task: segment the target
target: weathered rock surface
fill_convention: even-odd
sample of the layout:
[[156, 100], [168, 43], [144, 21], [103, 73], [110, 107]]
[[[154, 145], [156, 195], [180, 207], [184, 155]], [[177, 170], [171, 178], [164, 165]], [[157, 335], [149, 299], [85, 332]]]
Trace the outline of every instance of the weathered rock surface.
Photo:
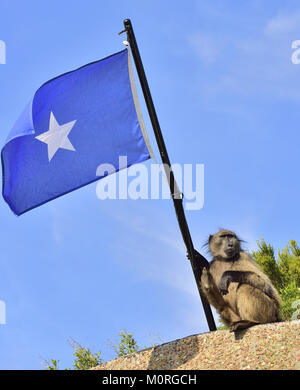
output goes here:
[[294, 321], [260, 325], [235, 333], [231, 333], [227, 330], [222, 330], [190, 336], [170, 342], [110, 361], [94, 368], [94, 370], [148, 370], [159, 369], [164, 370], [168, 369], [195, 370], [210, 370], [251, 369], [259, 370], [263, 369], [290, 370], [300, 370], [300, 320]]

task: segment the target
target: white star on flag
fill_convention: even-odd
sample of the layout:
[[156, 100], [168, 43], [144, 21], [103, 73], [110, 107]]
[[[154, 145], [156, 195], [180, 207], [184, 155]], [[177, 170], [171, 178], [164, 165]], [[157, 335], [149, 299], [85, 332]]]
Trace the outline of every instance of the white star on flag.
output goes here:
[[75, 149], [68, 138], [68, 136], [76, 121], [76, 120], [66, 123], [62, 125], [59, 125], [55, 118], [54, 114], [51, 111], [50, 115], [49, 130], [41, 134], [35, 138], [42, 142], [46, 143], [48, 146], [48, 158], [50, 163], [52, 158], [59, 148], [75, 151]]

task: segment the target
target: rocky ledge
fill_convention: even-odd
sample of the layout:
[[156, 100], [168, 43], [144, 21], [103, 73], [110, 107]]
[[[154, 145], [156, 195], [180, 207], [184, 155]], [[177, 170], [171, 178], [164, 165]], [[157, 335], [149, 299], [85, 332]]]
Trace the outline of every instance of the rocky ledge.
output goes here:
[[258, 370], [300, 370], [300, 320], [293, 321], [259, 325], [233, 334], [227, 330], [221, 330], [189, 336], [113, 360], [96, 367], [93, 370], [173, 370], [243, 370], [247, 369]]

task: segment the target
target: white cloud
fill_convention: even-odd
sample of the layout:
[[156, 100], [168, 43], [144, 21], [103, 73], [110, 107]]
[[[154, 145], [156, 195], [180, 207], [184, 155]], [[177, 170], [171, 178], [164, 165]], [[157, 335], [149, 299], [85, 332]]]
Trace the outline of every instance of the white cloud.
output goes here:
[[281, 14], [269, 20], [266, 25], [264, 29], [264, 33], [268, 35], [279, 34], [284, 34], [298, 29], [299, 31], [300, 21], [300, 11], [299, 13], [298, 11], [291, 14], [287, 14], [285, 15]]
[[61, 213], [59, 208], [53, 203], [49, 208], [51, 217], [51, 227], [52, 237], [57, 245], [59, 245], [63, 244], [64, 237], [63, 233], [64, 229], [64, 224], [62, 219], [63, 215]]
[[220, 38], [220, 32], [211, 31], [199, 34], [195, 33], [186, 37], [186, 41], [199, 59], [201, 64], [210, 64], [203, 72], [203, 67], [199, 66], [199, 79], [194, 81], [199, 85], [199, 96], [203, 98], [206, 105], [212, 104], [215, 108], [215, 98], [221, 97], [228, 110], [228, 101], [227, 96], [250, 96], [299, 101], [300, 97], [300, 91], [296, 82], [299, 77], [300, 67], [295, 66], [291, 61], [292, 50], [291, 45], [292, 41], [300, 38], [300, 11], [293, 14], [282, 15], [266, 20], [257, 31], [242, 37], [235, 34], [235, 30], [227, 30]]
[[214, 38], [207, 34], [196, 33], [188, 36], [187, 39], [189, 44], [195, 51], [200, 59], [204, 64], [209, 65], [217, 61], [219, 54], [220, 47], [216, 43]]
[[[119, 203], [114, 207], [110, 207], [112, 203], [108, 204], [104, 211], [117, 221], [116, 225], [118, 230], [116, 234], [116, 241], [112, 244], [116, 251], [115, 261], [123, 267], [130, 269], [133, 274], [137, 276], [139, 280], [147, 280], [156, 281], [174, 288], [191, 296], [197, 296], [198, 292], [189, 261], [187, 260], [185, 247], [179, 230], [171, 201], [163, 212], [163, 208], [155, 209], [155, 202], [132, 201], [126, 200], [126, 208]], [[132, 215], [140, 215], [132, 219]], [[125, 256], [120, 256], [121, 252]], [[126, 256], [126, 262], [123, 261]], [[141, 212], [137, 212], [140, 208]]]

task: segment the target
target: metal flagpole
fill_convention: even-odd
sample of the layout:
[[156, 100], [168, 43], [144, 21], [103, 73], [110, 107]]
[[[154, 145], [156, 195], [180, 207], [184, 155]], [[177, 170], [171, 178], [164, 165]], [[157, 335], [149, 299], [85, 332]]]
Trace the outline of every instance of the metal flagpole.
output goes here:
[[200, 285], [200, 281], [202, 269], [204, 266], [208, 267], [208, 262], [202, 255], [195, 257], [194, 248], [185, 216], [182, 202], [183, 196], [179, 196], [177, 184], [173, 173], [168, 155], [162, 134], [156, 112], [152, 99], [139, 51], [132, 26], [131, 21], [127, 18], [124, 22], [125, 31], [124, 29], [120, 34], [127, 31], [127, 38], [130, 45], [133, 57], [140, 82], [144, 96], [150, 118], [158, 146], [160, 154], [165, 170], [172, 197], [176, 213], [177, 218], [183, 239], [187, 250], [202, 303], [210, 331], [216, 330], [215, 322], [208, 302], [202, 293]]

